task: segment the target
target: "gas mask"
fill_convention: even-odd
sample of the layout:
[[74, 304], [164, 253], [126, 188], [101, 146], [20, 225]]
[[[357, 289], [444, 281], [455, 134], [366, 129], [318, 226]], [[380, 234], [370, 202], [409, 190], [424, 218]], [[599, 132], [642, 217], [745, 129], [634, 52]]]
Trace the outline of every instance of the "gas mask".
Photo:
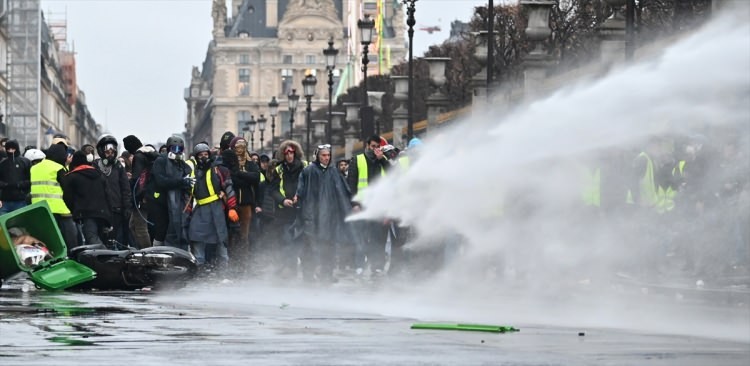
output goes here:
[[168, 148], [168, 153], [167, 155], [168, 159], [173, 160], [184, 160], [183, 151], [184, 153], [184, 147], [179, 145], [173, 145]]
[[172, 160], [176, 160], [181, 161], [179, 160], [184, 160], [184, 158], [183, 154], [176, 154], [170, 151], [167, 155], [168, 159]]
[[200, 168], [205, 168], [209, 167], [212, 161], [212, 159], [208, 156], [199, 156], [201, 157], [197, 158], [197, 163]]
[[103, 151], [102, 158], [102, 163], [106, 166], [113, 166], [117, 159], [116, 154], [117, 156], [117, 149], [116, 145], [111, 143], [107, 143], [101, 151]]
[[92, 163], [94, 160], [94, 155], [92, 153], [88, 153], [86, 156], [86, 159], [88, 163]]

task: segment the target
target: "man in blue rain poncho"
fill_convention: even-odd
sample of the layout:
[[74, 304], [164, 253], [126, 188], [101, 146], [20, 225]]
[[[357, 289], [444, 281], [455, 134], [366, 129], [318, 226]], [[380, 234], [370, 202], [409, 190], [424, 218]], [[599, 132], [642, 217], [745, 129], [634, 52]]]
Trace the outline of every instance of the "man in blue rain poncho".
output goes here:
[[348, 224], [345, 219], [352, 209], [351, 200], [351, 193], [344, 177], [340, 174], [335, 166], [330, 166], [331, 158], [331, 144], [319, 145], [315, 153], [315, 161], [306, 167], [301, 173], [294, 200], [299, 203], [301, 208], [295, 226], [300, 226], [302, 230], [303, 251], [301, 257], [304, 278], [309, 281], [315, 279], [315, 268], [319, 266], [317, 277], [321, 282], [335, 282], [333, 274], [335, 255], [335, 242], [352, 243], [353, 237]]

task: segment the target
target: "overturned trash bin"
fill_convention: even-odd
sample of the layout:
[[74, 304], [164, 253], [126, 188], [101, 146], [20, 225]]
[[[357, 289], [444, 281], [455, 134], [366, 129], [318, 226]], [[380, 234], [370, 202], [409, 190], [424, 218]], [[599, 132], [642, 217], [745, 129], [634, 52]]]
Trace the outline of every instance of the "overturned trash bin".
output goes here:
[[96, 278], [96, 273], [88, 267], [67, 258], [67, 247], [47, 203], [42, 201], [0, 216], [0, 279], [8, 278], [21, 272], [26, 272], [34, 283], [41, 288], [49, 290], [62, 290]]

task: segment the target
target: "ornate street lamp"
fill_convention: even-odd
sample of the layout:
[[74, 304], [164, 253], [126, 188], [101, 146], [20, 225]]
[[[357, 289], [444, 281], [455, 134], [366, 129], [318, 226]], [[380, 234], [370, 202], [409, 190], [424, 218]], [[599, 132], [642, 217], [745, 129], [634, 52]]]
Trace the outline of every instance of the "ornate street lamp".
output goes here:
[[271, 100], [268, 104], [269, 109], [269, 113], [271, 117], [271, 128], [272, 132], [271, 141], [271, 147], [273, 150], [273, 146], [275, 138], [275, 118], [278, 114], [278, 110], [279, 104], [274, 95]]
[[326, 143], [331, 143], [332, 117], [332, 103], [333, 81], [333, 71], [335, 68], [336, 60], [339, 50], [333, 47], [333, 38], [331, 37], [328, 42], [328, 48], [323, 50], [326, 60], [326, 68], [328, 72], [328, 124], [326, 130], [325, 139], [326, 137]]
[[315, 76], [309, 73], [302, 81], [304, 95], [306, 99], [306, 110], [307, 114], [306, 119], [307, 133], [306, 150], [307, 154], [310, 154], [311, 130], [312, 130], [311, 112], [312, 112], [311, 106], [312, 98], [315, 94], [315, 87], [317, 83], [317, 80]]
[[373, 33], [374, 33], [375, 21], [370, 18], [368, 13], [364, 18], [358, 21], [358, 27], [360, 31], [360, 40], [363, 47], [362, 64], [363, 78], [363, 105], [367, 106], [367, 66], [369, 62], [368, 56], [369, 46], [372, 41]]
[[413, 40], [414, 30], [413, 28], [416, 23], [414, 15], [415, 13], [415, 2], [419, 0], [403, 0], [403, 4], [407, 5], [407, 13], [408, 17], [407, 19], [409, 44], [408, 65], [408, 98], [407, 111], [408, 109], [407, 132], [408, 138], [410, 139], [414, 136], [413, 125], [413, 114], [412, 116], [413, 108], [414, 91], [413, 62]]
[[250, 135], [251, 141], [251, 146], [250, 150], [253, 151], [254, 149], [254, 134], [256, 127], [256, 123], [257, 123], [254, 117], [255, 116], [250, 115], [252, 116], [248, 122], [248, 130]]
[[288, 95], [288, 108], [290, 112], [290, 119], [289, 124], [290, 122], [289, 137], [290, 141], [293, 137], [294, 116], [296, 112], [298, 103], [300, 96], [296, 93], [296, 89], [292, 89], [292, 93]]
[[260, 151], [262, 152], [264, 148], [264, 132], [266, 128], [266, 124], [267, 120], [264, 116], [265, 115], [261, 114], [257, 121], [259, 132], [260, 130]]

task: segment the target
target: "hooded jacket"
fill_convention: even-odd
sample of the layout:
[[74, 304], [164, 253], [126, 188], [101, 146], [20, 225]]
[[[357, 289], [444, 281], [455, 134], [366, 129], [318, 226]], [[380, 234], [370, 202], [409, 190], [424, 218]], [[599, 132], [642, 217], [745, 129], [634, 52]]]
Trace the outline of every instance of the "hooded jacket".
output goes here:
[[[290, 140], [286, 140], [281, 143], [277, 152], [277, 156], [280, 157], [278, 166], [273, 172], [271, 180], [271, 186], [270, 193], [278, 205], [281, 205], [285, 199], [292, 199], [296, 193], [299, 176], [306, 164], [302, 161], [303, 153], [301, 147], [297, 142]], [[294, 147], [295, 151], [295, 160], [291, 163], [287, 163], [284, 157], [284, 150], [290, 146]], [[284, 194], [280, 193], [283, 187]]]
[[17, 140], [11, 140], [5, 143], [6, 148], [15, 148], [15, 152], [7, 154], [7, 158], [0, 162], [0, 201], [25, 201], [30, 191], [30, 170], [31, 164], [29, 160], [20, 156], [19, 147]]
[[[70, 210], [75, 220], [94, 218], [103, 219], [109, 223], [111, 219], [109, 206], [106, 198], [105, 183], [102, 173], [92, 166], [86, 161], [85, 153], [78, 151], [74, 156], [74, 162], [70, 163], [73, 169], [65, 174], [61, 179], [60, 183], [63, 190], [63, 199]], [[83, 163], [75, 162], [78, 152], [84, 159]]]
[[151, 172], [154, 162], [159, 155], [151, 146], [141, 146], [134, 152], [133, 157], [132, 172], [131, 170], [132, 178], [130, 183], [131, 191], [135, 197], [135, 201], [140, 203], [145, 197], [153, 196], [154, 190], [154, 186], [153, 179], [151, 179]]

